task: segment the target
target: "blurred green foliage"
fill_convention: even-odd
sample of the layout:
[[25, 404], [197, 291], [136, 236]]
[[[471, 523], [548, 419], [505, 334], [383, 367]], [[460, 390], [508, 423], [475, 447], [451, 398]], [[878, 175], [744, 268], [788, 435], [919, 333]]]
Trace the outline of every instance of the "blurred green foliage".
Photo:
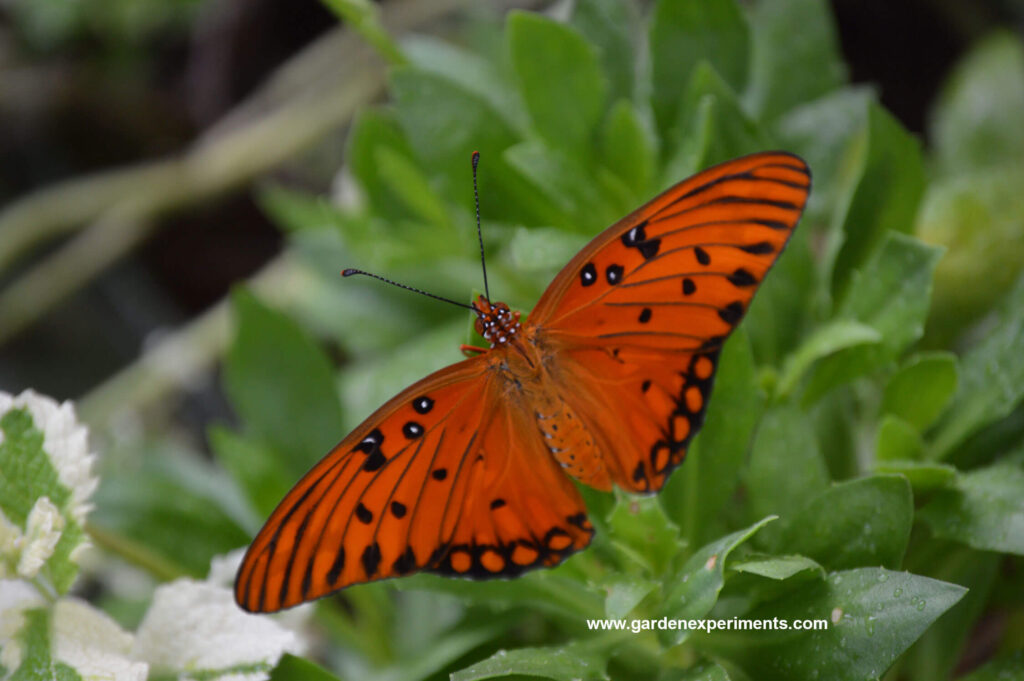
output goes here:
[[204, 0], [47, 0], [40, 2], [32, 0], [14, 0], [5, 6], [17, 26], [17, 31], [33, 49], [41, 51], [52, 50], [72, 41], [90, 38], [98, 40], [114, 52], [135, 47], [161, 29], [184, 26], [194, 17]]
[[[789, 0], [741, 6], [734, 0], [658, 0], [647, 18], [623, 0], [579, 0], [565, 23], [536, 14], [512, 12], [480, 50], [420, 37], [401, 45], [408, 62], [391, 70], [388, 102], [364, 111], [350, 131], [343, 183], [360, 198], [341, 204], [279, 187], [267, 187], [259, 198], [311, 272], [308, 302], [289, 311], [273, 310], [244, 290], [234, 297], [238, 330], [223, 377], [241, 426], [211, 428], [210, 444], [247, 508], [212, 508], [194, 488], [149, 494], [150, 510], [121, 518], [124, 531], [171, 560], [184, 562], [181, 535], [168, 529], [167, 515], [192, 528], [186, 570], [200, 574], [204, 559], [242, 543], [304, 470], [373, 409], [414, 380], [459, 358], [458, 343], [467, 339], [465, 312], [369, 281], [341, 281], [337, 271], [352, 264], [467, 302], [480, 285], [469, 155], [481, 151], [480, 192], [491, 288], [497, 298], [527, 311], [559, 269], [590, 237], [662, 189], [713, 163], [767, 148], [784, 148], [808, 159], [816, 182], [807, 213], [739, 330], [727, 343], [707, 421], [682, 467], [655, 499], [584, 491], [598, 533], [591, 548], [559, 567], [513, 580], [477, 583], [425, 575], [350, 588], [317, 610], [332, 644], [328, 662], [341, 676], [382, 679], [532, 677], [559, 679], [941, 679], [951, 677], [976, 624], [994, 608], [1014, 611], [1001, 631], [999, 658], [970, 678], [1024, 674], [1024, 662], [1009, 651], [1024, 640], [1023, 593], [1011, 583], [1024, 565], [1024, 278], [1024, 211], [1017, 179], [1024, 170], [1024, 46], [1014, 36], [994, 35], [957, 67], [935, 112], [930, 153], [879, 104], [874, 91], [848, 84], [825, 0]], [[592, 632], [584, 619], [603, 618], [830, 618], [833, 626], [822, 632]], [[338, 373], [314, 337], [335, 345], [346, 359]], [[286, 660], [296, 678], [325, 678], [326, 672]], [[960, 334], [978, 319], [985, 331]]]

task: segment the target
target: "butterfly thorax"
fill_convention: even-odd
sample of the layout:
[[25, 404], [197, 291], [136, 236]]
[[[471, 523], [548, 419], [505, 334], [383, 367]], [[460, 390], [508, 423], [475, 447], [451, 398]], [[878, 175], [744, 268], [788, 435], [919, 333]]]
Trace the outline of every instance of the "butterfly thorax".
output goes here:
[[[610, 479], [592, 432], [592, 425], [582, 419], [568, 394], [564, 377], [560, 375], [556, 352], [550, 346], [542, 329], [529, 323], [522, 325], [518, 322], [519, 313], [512, 313], [514, 322], [502, 327], [503, 333], [491, 341], [493, 350], [488, 354], [491, 367], [501, 388], [501, 399], [510, 409], [519, 413], [524, 428], [535, 427], [538, 440], [566, 472], [587, 484], [600, 489], [609, 489]], [[496, 313], [495, 319], [503, 320], [511, 318]]]
[[473, 305], [478, 316], [475, 322], [475, 329], [490, 345], [490, 349], [505, 345], [511, 341], [521, 329], [520, 312], [510, 310], [509, 306], [503, 302], [491, 303], [485, 296], [480, 295]]

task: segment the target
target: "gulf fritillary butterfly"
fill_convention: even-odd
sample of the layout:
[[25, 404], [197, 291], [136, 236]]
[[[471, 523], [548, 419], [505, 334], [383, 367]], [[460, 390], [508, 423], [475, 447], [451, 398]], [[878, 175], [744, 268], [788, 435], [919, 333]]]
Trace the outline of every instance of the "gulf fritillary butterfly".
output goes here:
[[757, 288], [782, 251], [798, 221], [810, 191], [810, 172], [803, 160], [785, 152], [765, 152], [722, 163], [677, 184], [595, 237], [555, 277], [525, 322], [505, 304], [480, 296], [471, 307], [477, 313], [476, 330], [492, 345], [487, 351], [438, 371], [399, 393], [348, 435], [287, 494], [248, 549], [234, 585], [237, 603], [250, 612], [272, 612], [314, 599], [350, 585], [422, 571], [475, 578], [511, 577], [531, 569], [555, 565], [588, 545], [594, 532], [582, 498], [569, 476], [602, 491], [614, 484], [632, 493], [660, 491], [702, 424], [722, 344], [744, 315]]

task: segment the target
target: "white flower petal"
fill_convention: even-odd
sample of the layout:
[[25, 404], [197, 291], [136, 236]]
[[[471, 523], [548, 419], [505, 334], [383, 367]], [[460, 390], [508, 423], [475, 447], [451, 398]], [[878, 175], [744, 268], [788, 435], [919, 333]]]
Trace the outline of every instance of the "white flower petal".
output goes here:
[[0, 665], [9, 670], [17, 669], [21, 662], [22, 643], [16, 636], [24, 623], [23, 610], [44, 605], [45, 601], [33, 586], [21, 580], [0, 580]]
[[44, 437], [43, 447], [52, 462], [61, 484], [71, 491], [71, 498], [68, 509], [72, 518], [81, 524], [90, 508], [87, 501], [98, 484], [98, 479], [91, 473], [95, 456], [88, 453], [88, 432], [86, 427], [77, 421], [73, 405], [69, 400], [60, 405], [50, 397], [40, 395], [29, 389], [14, 397], [0, 390], [0, 415], [12, 409], [26, 409], [32, 416], [35, 428], [42, 432]]
[[[207, 582], [233, 590], [234, 580], [246, 551], [244, 547], [213, 558], [207, 578]], [[297, 635], [298, 639], [300, 652], [305, 652], [309, 644], [305, 631], [307, 622], [312, 615], [314, 606], [311, 602], [279, 612], [269, 616], [279, 624]]]
[[125, 632], [107, 615], [78, 599], [67, 598], [59, 601], [54, 609], [52, 653], [53, 659], [72, 666], [85, 681], [144, 681], [148, 674], [148, 664], [132, 660], [133, 636]]
[[[270, 670], [285, 652], [300, 653], [301, 648], [297, 635], [269, 618], [245, 613], [235, 605], [232, 592], [226, 588], [209, 583], [186, 579], [180, 579], [156, 589], [151, 606], [138, 630], [134, 649], [136, 659], [148, 661], [155, 670], [179, 672], [179, 678], [188, 678], [190, 672], [225, 670], [242, 665], [265, 663]], [[268, 672], [230, 676], [255, 681], [268, 678]]]
[[61, 536], [65, 523], [58, 509], [47, 496], [37, 499], [27, 518], [24, 542], [17, 568], [18, 575], [23, 578], [30, 579], [36, 576], [40, 569], [51, 556]]

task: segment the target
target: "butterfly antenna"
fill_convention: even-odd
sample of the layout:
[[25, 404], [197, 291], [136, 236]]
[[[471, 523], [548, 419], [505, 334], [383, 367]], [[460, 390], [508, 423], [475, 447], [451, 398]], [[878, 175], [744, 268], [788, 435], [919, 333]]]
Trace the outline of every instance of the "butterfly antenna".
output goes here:
[[485, 290], [485, 295], [488, 301], [491, 301], [489, 291], [484, 253], [484, 245], [482, 239], [482, 235], [480, 215], [480, 207], [477, 180], [477, 169], [480, 155], [478, 151], [473, 151], [471, 159], [472, 167], [473, 183], [478, 239], [480, 247], [481, 260]]
[[479, 313], [473, 306], [434, 294], [406, 285], [399, 283], [381, 276], [357, 269], [349, 268], [341, 271], [342, 277], [347, 277], [355, 275], [362, 275], [370, 277], [403, 289], [407, 290], [441, 301], [472, 310], [473, 311]]

